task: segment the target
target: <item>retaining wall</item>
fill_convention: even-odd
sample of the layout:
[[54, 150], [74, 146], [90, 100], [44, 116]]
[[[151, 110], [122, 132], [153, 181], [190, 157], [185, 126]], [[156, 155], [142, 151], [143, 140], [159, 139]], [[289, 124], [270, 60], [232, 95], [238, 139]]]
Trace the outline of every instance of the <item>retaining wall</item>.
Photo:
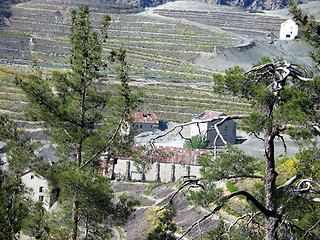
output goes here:
[[[189, 177], [200, 177], [200, 170], [201, 166], [197, 165], [166, 163], [158, 163], [160, 162], [153, 163], [151, 169], [145, 173], [144, 180], [142, 174], [139, 173], [134, 165], [134, 163], [132, 160], [124, 159], [118, 159], [116, 165], [115, 163], [114, 167], [111, 165], [104, 170], [103, 174], [108, 176], [112, 179], [123, 180], [130, 180], [135, 181], [140, 180], [153, 181], [168, 182], [175, 181], [182, 178]], [[113, 167], [115, 171], [111, 171]]]

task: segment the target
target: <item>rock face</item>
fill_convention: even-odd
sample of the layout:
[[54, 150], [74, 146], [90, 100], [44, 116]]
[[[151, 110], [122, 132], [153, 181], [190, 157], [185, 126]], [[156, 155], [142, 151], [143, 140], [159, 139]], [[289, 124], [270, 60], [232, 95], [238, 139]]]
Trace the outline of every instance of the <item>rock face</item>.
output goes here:
[[[220, 5], [226, 5], [239, 7], [251, 9], [256, 10], [272, 10], [281, 9], [287, 6], [287, 0], [194, 0], [196, 1], [215, 4]], [[171, 1], [173, 0], [111, 0], [106, 2], [115, 2], [113, 3], [128, 5], [134, 7], [139, 7], [143, 8], [148, 7], [154, 7]], [[11, 4], [14, 4], [31, 0], [5, 0], [4, 3], [0, 3], [0, 9]], [[300, 0], [299, 3], [304, 3], [309, 2], [314, 0]], [[100, 0], [102, 4], [105, 3], [105, 0]], [[3, 17], [0, 12], [0, 18]]]
[[[215, 4], [220, 5], [226, 5], [239, 7], [256, 10], [275, 10], [284, 8], [288, 6], [287, 2], [289, 2], [286, 0], [195, 0], [202, 2]], [[157, 6], [173, 0], [116, 0], [118, 4], [119, 3], [125, 3], [133, 6], [144, 7], [152, 7]], [[299, 3], [304, 3], [309, 2], [311, 1], [305, 0], [301, 0], [303, 1], [299, 1]]]
[[229, 5], [241, 7], [250, 9], [261, 10], [272, 10], [281, 9], [287, 6], [286, 1], [287, 0], [236, 0], [232, 1], [228, 1], [230, 2]]

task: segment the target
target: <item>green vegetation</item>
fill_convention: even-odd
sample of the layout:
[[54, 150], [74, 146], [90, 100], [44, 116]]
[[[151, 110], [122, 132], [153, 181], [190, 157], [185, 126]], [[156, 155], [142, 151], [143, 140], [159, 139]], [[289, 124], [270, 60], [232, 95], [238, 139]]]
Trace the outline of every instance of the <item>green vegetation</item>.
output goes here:
[[176, 225], [175, 224], [172, 220], [175, 215], [175, 211], [173, 207], [173, 206], [170, 205], [165, 208], [158, 211], [157, 212], [158, 218], [155, 220], [153, 228], [148, 234], [148, 236], [147, 240], [172, 240], [176, 239], [173, 234], [177, 229]]
[[[101, 153], [108, 152], [108, 162], [116, 154], [122, 154], [131, 148], [133, 135], [128, 130], [132, 111], [136, 108], [139, 96], [132, 93], [130, 89], [124, 50], [112, 50], [110, 58], [111, 62], [109, 66], [113, 66], [116, 70], [118, 79], [121, 83], [112, 91], [100, 91], [99, 87], [103, 80], [100, 71], [106, 67], [106, 62], [101, 57], [102, 49], [101, 45], [107, 37], [107, 32], [111, 19], [108, 14], [103, 17], [100, 34], [93, 30], [89, 16], [89, 9], [87, 5], [81, 5], [79, 10], [72, 10], [70, 42], [70, 71], [54, 72], [47, 77], [36, 65], [35, 72], [30, 74], [16, 75], [16, 82], [22, 89], [26, 95], [31, 108], [30, 112], [35, 120], [42, 121], [46, 127], [52, 143], [56, 144], [56, 154], [60, 157], [59, 162], [51, 164], [36, 155], [38, 144], [18, 131], [16, 125], [6, 117], [0, 117], [1, 130], [0, 139], [6, 142], [7, 160], [14, 177], [21, 181], [18, 177], [29, 171], [35, 171], [48, 180], [50, 185], [58, 194], [53, 198], [60, 203], [57, 211], [45, 214], [40, 205], [30, 206], [23, 203], [24, 197], [21, 183], [16, 182], [14, 187], [18, 190], [7, 193], [5, 188], [0, 185], [0, 190], [7, 199], [12, 198], [12, 204], [2, 204], [1, 215], [3, 229], [10, 234], [7, 239], [15, 239], [14, 235], [24, 231], [33, 237], [47, 239], [55, 239], [70, 238], [74, 240], [79, 239], [107, 239], [110, 235], [110, 226], [124, 224], [137, 202], [136, 200], [124, 195], [115, 200], [109, 179], [98, 174]], [[4, 186], [11, 179], [1, 175], [1, 182]], [[12, 214], [15, 222], [8, 218], [8, 213]], [[39, 225], [44, 219], [49, 221]], [[22, 224], [25, 217], [26, 223]]]
[[187, 148], [204, 149], [208, 148], [210, 143], [209, 140], [207, 140], [205, 136], [199, 135], [195, 136], [192, 136], [190, 140], [189, 139], [185, 140], [183, 147]]
[[[262, 135], [259, 139], [264, 142], [265, 157], [261, 160], [248, 156], [234, 147], [229, 146], [226, 152], [218, 155], [213, 162], [211, 155], [205, 155], [199, 163], [203, 166], [201, 172], [205, 187], [213, 182], [224, 179], [240, 179], [248, 181], [256, 179], [252, 187], [247, 187], [242, 180], [237, 184], [238, 190], [227, 182], [227, 186], [231, 193], [222, 197], [216, 195], [214, 200], [209, 200], [222, 207], [228, 203], [230, 199], [239, 196], [245, 196], [249, 203], [246, 208], [242, 209], [243, 215], [257, 211], [261, 211], [263, 218], [258, 220], [266, 225], [263, 229], [252, 228], [247, 229], [248, 234], [259, 240], [261, 235], [266, 239], [287, 239], [295, 236], [299, 238], [303, 235], [308, 239], [318, 237], [318, 230], [307, 234], [301, 229], [309, 229], [317, 223], [319, 214], [314, 218], [315, 203], [313, 199], [319, 194], [319, 186], [316, 181], [312, 183], [317, 190], [313, 192], [305, 192], [292, 183], [303, 177], [305, 182], [311, 177], [319, 180], [319, 169], [310, 170], [310, 166], [307, 162], [312, 160], [312, 165], [317, 158], [304, 158], [304, 166], [309, 166], [304, 168], [300, 165], [299, 171], [286, 172], [285, 178], [279, 176], [276, 166], [277, 162], [274, 155], [274, 142], [276, 137], [281, 137], [282, 134], [288, 134], [295, 139], [309, 140], [312, 151], [319, 151], [315, 146], [317, 140], [313, 138], [320, 133], [316, 127], [319, 123], [319, 114], [317, 110], [320, 102], [318, 92], [320, 85], [319, 76], [312, 79], [304, 78], [309, 75], [302, 69], [281, 60], [274, 62], [268, 58], [263, 58], [261, 62], [255, 65], [251, 71], [245, 73], [238, 67], [227, 70], [225, 75], [215, 75], [215, 91], [227, 92], [247, 99], [254, 107], [253, 112], [248, 116], [242, 116], [243, 124], [242, 128], [256, 136]], [[279, 225], [283, 221], [287, 221], [297, 226], [288, 231], [287, 227]], [[194, 195], [195, 201], [199, 201], [200, 196], [206, 195], [197, 191]], [[285, 69], [289, 74], [284, 77], [278, 73]], [[293, 223], [297, 217], [305, 219], [297, 223]], [[265, 167], [263, 173], [258, 174], [261, 165]], [[240, 228], [237, 228], [234, 233], [236, 237]], [[211, 188], [203, 191], [216, 191]], [[234, 204], [230, 203], [230, 207], [235, 208]], [[305, 216], [301, 217], [301, 210]], [[212, 192], [207, 194], [212, 197]], [[221, 232], [222, 237], [226, 232]], [[287, 182], [288, 178], [293, 180]], [[275, 184], [280, 182], [280, 186]]]
[[[113, 14], [113, 20], [109, 28], [109, 37], [103, 47], [102, 55], [107, 58], [112, 50], [120, 47], [126, 49], [129, 74], [133, 80], [131, 84], [133, 88], [145, 90], [144, 104], [140, 106], [140, 111], [152, 111], [156, 113], [159, 119], [166, 121], [184, 122], [189, 121], [193, 116], [210, 108], [231, 114], [250, 111], [250, 106], [244, 103], [237, 104], [240, 99], [228, 99], [224, 96], [210, 95], [212, 83], [212, 72], [192, 64], [204, 53], [215, 53], [215, 46], [226, 45], [232, 45], [237, 43], [241, 40], [231, 34], [220, 32], [214, 32], [177, 21], [167, 19], [151, 18], [139, 15]], [[9, 48], [0, 50], [0, 55], [7, 59], [12, 58], [13, 62], [22, 60], [29, 61], [33, 58], [37, 59], [45, 74], [50, 74], [51, 71], [70, 68], [67, 54], [69, 45], [66, 40], [69, 29], [64, 18], [67, 13], [56, 5], [49, 6], [52, 11], [43, 10], [44, 5], [26, 3], [22, 6], [16, 6], [13, 10], [15, 14], [11, 20], [15, 23], [13, 31], [23, 34], [18, 36], [8, 31], [4, 31], [0, 40]], [[108, 81], [110, 75], [117, 74], [113, 69], [107, 68], [104, 73], [104, 78]], [[95, 12], [92, 23], [97, 28], [99, 23], [98, 17], [103, 15]], [[32, 46], [28, 34], [35, 31], [36, 28], [40, 37], [32, 37]], [[17, 65], [21, 71], [30, 71], [30, 67], [23, 65]], [[210, 105], [213, 98], [218, 102], [215, 106]], [[13, 46], [7, 44], [8, 38], [12, 39]], [[48, 22], [48, 19], [56, 19], [57, 23]], [[156, 93], [156, 89], [164, 90], [160, 94]], [[37, 23], [31, 20], [37, 15]], [[99, 7], [92, 2], [93, 9]], [[14, 82], [9, 83], [14, 89]], [[10, 110], [9, 106], [3, 110]], [[21, 43], [18, 47], [16, 42]], [[173, 97], [170, 102], [169, 97]], [[17, 102], [17, 106], [21, 103]]]

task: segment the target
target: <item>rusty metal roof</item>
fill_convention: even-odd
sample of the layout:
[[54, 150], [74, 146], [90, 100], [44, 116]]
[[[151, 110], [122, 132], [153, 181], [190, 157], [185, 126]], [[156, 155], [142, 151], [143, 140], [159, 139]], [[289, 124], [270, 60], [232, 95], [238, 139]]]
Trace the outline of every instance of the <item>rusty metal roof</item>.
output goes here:
[[[159, 151], [165, 153], [160, 156], [156, 157], [155, 156], [155, 161], [169, 163], [191, 164], [196, 165], [198, 164], [198, 160], [199, 156], [207, 152], [213, 150], [202, 149], [182, 148], [177, 147], [173, 147], [155, 146], [154, 152]], [[140, 145], [133, 145], [132, 148], [135, 149], [139, 149]], [[151, 146], [146, 147], [150, 150]], [[150, 152], [149, 155], [151, 156]]]
[[214, 111], [212, 110], [207, 110], [205, 111], [193, 119], [194, 121], [205, 120], [209, 120], [214, 119], [214, 118], [219, 116], [224, 115], [223, 113]]
[[154, 113], [144, 112], [135, 112], [133, 115], [134, 121], [133, 119], [133, 123], [149, 123], [158, 124], [158, 120], [155, 114]]

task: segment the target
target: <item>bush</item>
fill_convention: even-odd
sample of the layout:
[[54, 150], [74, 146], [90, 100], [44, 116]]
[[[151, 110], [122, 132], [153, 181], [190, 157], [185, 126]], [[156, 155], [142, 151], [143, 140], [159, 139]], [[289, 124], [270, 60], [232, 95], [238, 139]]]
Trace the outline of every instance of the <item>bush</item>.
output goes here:
[[198, 135], [196, 136], [192, 136], [191, 139], [186, 140], [184, 143], [184, 147], [187, 148], [205, 149], [209, 147], [209, 143], [210, 143], [205, 136]]

